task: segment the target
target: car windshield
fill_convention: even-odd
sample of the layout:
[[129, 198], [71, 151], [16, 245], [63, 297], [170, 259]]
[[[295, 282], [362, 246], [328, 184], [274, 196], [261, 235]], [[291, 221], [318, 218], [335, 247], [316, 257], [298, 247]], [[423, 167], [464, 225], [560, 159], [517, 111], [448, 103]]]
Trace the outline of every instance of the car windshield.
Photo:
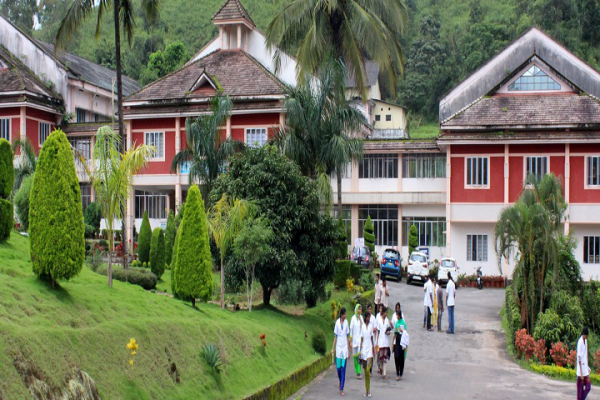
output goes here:
[[426, 261], [426, 257], [422, 256], [424, 255], [416, 254], [412, 254], [411, 256], [411, 260], [416, 261], [420, 261], [418, 262], [425, 263]]
[[389, 251], [385, 251], [383, 255], [384, 258], [397, 258], [398, 256], [398, 252], [391, 250], [387, 250]]
[[446, 268], [454, 268], [455, 266], [455, 262], [452, 260], [442, 260], [441, 265], [441, 267]]
[[368, 249], [365, 247], [361, 247], [359, 248], [354, 248], [353, 252], [356, 256], [357, 255], [363, 256], [368, 254]]

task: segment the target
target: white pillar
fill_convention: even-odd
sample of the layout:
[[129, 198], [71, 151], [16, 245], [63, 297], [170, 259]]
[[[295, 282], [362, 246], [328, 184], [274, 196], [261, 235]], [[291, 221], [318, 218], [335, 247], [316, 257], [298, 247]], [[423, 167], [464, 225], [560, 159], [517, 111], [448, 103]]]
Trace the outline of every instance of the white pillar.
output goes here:
[[452, 218], [451, 211], [451, 146], [449, 145], [446, 152], [447, 156], [446, 175], [447, 175], [446, 180], [446, 252], [445, 256], [452, 254], [451, 251], [451, 222]]
[[[565, 201], [567, 205], [564, 221], [564, 231], [565, 235], [569, 233], [570, 228], [570, 224], [569, 220], [570, 216], [570, 145], [568, 142], [565, 146]], [[584, 160], [585, 163], [585, 157]]]
[[[181, 168], [178, 168], [176, 172], [177, 177], [175, 187], [175, 214], [177, 213], [182, 201], [181, 175]], [[175, 155], [181, 151], [181, 117], [177, 117], [175, 121], [176, 122], [175, 139]]]
[[509, 149], [509, 145], [505, 143], [504, 150], [504, 204], [508, 206], [509, 200]]
[[243, 25], [239, 24], [237, 26], [237, 49], [242, 49], [242, 26]]
[[356, 204], [352, 205], [351, 206], [351, 247], [355, 246], [354, 245], [354, 241], [359, 237], [360, 237], [359, 228], [359, 206]]
[[128, 246], [128, 250], [131, 255], [133, 255], [133, 235], [134, 217], [135, 191], [132, 187], [128, 197], [126, 210], [127, 214], [125, 220], [126, 226], [123, 230], [124, 236], [127, 241], [131, 238], [131, 245]]
[[232, 133], [231, 122], [231, 116], [228, 116], [226, 120], [226, 137], [227, 139], [231, 138]]
[[402, 253], [403, 233], [402, 226], [403, 226], [402, 221], [402, 205], [398, 203], [398, 250], [400, 254], [401, 257]]
[[[24, 106], [20, 107], [20, 137], [21, 141], [25, 141], [27, 136], [26, 125], [26, 108], [27, 107]], [[20, 153], [23, 154], [23, 152]]]

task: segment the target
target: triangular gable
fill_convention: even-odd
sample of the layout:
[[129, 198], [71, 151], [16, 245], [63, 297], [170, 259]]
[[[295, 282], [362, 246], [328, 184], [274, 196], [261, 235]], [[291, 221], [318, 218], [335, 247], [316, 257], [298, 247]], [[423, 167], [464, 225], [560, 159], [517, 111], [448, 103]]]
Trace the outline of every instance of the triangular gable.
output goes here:
[[190, 90], [191, 93], [198, 92], [207, 93], [220, 91], [219, 85], [204, 71], [203, 72], [193, 85]]
[[440, 101], [439, 114], [440, 123], [448, 120], [486, 95], [507, 78], [507, 71], [517, 71], [529, 60], [536, 55], [555, 70], [559, 74], [574, 85], [586, 93], [596, 98], [600, 98], [600, 74], [595, 70], [537, 28], [532, 28], [462, 82]]

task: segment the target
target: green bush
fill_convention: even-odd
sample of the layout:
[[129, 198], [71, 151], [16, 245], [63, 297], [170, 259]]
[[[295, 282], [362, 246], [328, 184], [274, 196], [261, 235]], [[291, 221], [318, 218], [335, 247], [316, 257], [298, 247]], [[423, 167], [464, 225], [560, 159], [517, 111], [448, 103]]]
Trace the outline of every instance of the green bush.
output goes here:
[[581, 293], [582, 295], [582, 309], [586, 320], [585, 325], [589, 327], [593, 332], [600, 333], [600, 313], [597, 311], [600, 310], [600, 286], [598, 281], [591, 280], [589, 283], [582, 285]]
[[326, 341], [325, 334], [321, 331], [316, 332], [318, 333], [313, 334], [311, 341], [312, 347], [315, 352], [319, 354], [325, 354], [326, 350]]
[[346, 281], [350, 276], [350, 270], [352, 262], [348, 260], [337, 260], [335, 263], [334, 282], [335, 288], [346, 288]]
[[515, 336], [515, 332], [520, 328], [520, 310], [516, 303], [516, 301], [513, 289], [514, 285], [506, 286], [505, 293], [505, 301], [506, 305], [505, 310], [509, 327], [509, 331], [507, 333], [510, 343], [514, 343]]
[[152, 233], [151, 247], [150, 256], [150, 267], [152, 271], [156, 276], [160, 280], [165, 270], [165, 240], [164, 236], [163, 231], [160, 227], [156, 227]]
[[351, 263], [350, 266], [349, 276], [354, 280], [354, 283], [358, 283], [360, 279], [361, 273], [361, 267], [358, 265], [354, 263]]
[[550, 309], [555, 310], [561, 320], [563, 325], [562, 330], [563, 337], [562, 335], [561, 341], [573, 347], [579, 336], [584, 325], [585, 321], [579, 298], [571, 295], [566, 292], [561, 290], [553, 294], [550, 303]]
[[418, 233], [417, 229], [415, 225], [411, 225], [409, 232], [408, 242], [409, 246], [409, 256], [415, 251], [419, 244]]
[[139, 260], [135, 260], [131, 262], [130, 266], [134, 268], [142, 268], [142, 264]]
[[93, 226], [86, 224], [84, 224], [84, 229], [85, 233], [84, 234], [86, 239], [90, 239], [94, 237], [96, 230]]
[[213, 344], [209, 344], [204, 346], [202, 350], [202, 354], [207, 364], [214, 372], [219, 373], [222, 371], [222, 363], [219, 349]]
[[14, 166], [13, 162], [14, 154], [10, 142], [4, 139], [0, 139], [0, 199], [7, 199], [11, 196], [14, 183]]
[[109, 246], [107, 241], [103, 239], [102, 239], [98, 241], [98, 246], [102, 247], [104, 250], [108, 250], [108, 246]]
[[137, 249], [138, 255], [138, 259], [142, 262], [149, 262], [150, 258], [151, 239], [152, 233], [147, 211], [144, 211], [143, 217], [138, 238], [138, 245]]
[[303, 285], [301, 281], [297, 279], [291, 279], [285, 281], [281, 283], [277, 290], [277, 299], [279, 304], [300, 304], [304, 302], [304, 298]]
[[92, 254], [87, 257], [86, 258], [86, 262], [91, 270], [95, 272], [97, 271], [99, 267], [103, 264], [103, 252], [99, 249], [97, 249], [92, 252]]
[[29, 218], [30, 252], [34, 273], [40, 277], [54, 281], [58, 279], [69, 279], [77, 275], [81, 270], [85, 257], [85, 248], [84, 227], [79, 180], [76, 173], [72, 150], [65, 134], [59, 130], [55, 130], [50, 135], [41, 149], [31, 192]]
[[546, 344], [561, 342], [565, 335], [563, 322], [554, 309], [547, 309], [544, 313], [539, 313], [536, 322], [533, 335], [535, 340], [539, 340], [541, 339], [545, 340]]
[[23, 230], [27, 231], [29, 227], [29, 215], [30, 201], [31, 189], [33, 185], [33, 176], [30, 175], [24, 179], [21, 186], [17, 191], [15, 195], [14, 202], [16, 213]]
[[369, 248], [371, 252], [374, 252], [375, 248], [375, 243], [374, 226], [370, 216], [368, 216], [363, 229], [363, 234], [365, 246]]
[[370, 304], [374, 306], [374, 301], [375, 297], [374, 290], [370, 290], [363, 293], [362, 293], [357, 301], [362, 307], [363, 305], [363, 314], [366, 310], [366, 305]]
[[177, 228], [175, 219], [172, 209], [169, 213], [165, 233], [165, 264], [170, 266], [172, 262], [172, 255], [175, 238], [177, 232]]
[[366, 291], [371, 291], [374, 289], [375, 283], [375, 279], [374, 274], [367, 270], [367, 272], [363, 272], [360, 277], [359, 283], [363, 288]]
[[210, 252], [207, 220], [203, 202], [199, 188], [195, 185], [189, 189], [183, 219], [178, 234], [178, 243], [176, 251], [176, 261], [174, 273], [175, 291], [182, 299], [190, 300], [195, 306], [195, 300], [200, 299], [204, 301], [210, 299], [213, 289], [212, 264], [212, 257]]
[[[101, 219], [102, 218], [101, 213], [100, 206], [95, 202], [91, 202], [86, 209], [84, 213], [84, 223], [92, 227], [93, 229], [93, 234], [99, 232]], [[87, 226], [86, 229], [87, 232]]]
[[[156, 288], [157, 278], [150, 270], [143, 268], [135, 268], [131, 267], [127, 269], [123, 269], [120, 265], [113, 264], [112, 269], [112, 273], [113, 279], [140, 286], [146, 290], [150, 290]], [[107, 265], [102, 265], [95, 271], [102, 275], [107, 275]]]
[[7, 240], [14, 225], [13, 204], [7, 200], [3, 199], [0, 199], [0, 242]]
[[[530, 367], [536, 372], [550, 377], [557, 378], [570, 381], [576, 381], [576, 373], [575, 369], [560, 367], [553, 365], [542, 365], [535, 363], [529, 363]], [[591, 372], [590, 377], [591, 383], [595, 385], [600, 385], [600, 375]]]

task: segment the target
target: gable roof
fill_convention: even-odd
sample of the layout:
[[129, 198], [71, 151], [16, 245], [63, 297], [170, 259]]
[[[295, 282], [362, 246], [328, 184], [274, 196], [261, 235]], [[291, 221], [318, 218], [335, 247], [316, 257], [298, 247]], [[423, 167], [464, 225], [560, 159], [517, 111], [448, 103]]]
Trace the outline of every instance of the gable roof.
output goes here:
[[563, 77], [572, 83], [584, 92], [595, 98], [600, 98], [600, 74], [588, 65], [540, 30], [534, 27], [520, 37], [457, 86], [440, 101], [439, 118], [441, 125], [485, 96], [509, 75], [519, 68], [535, 54]]
[[[112, 78], [116, 79], [116, 71], [100, 65], [68, 52], [64, 52], [58, 56], [57, 61], [61, 63], [65, 68], [70, 78], [83, 81], [92, 84], [108, 91], [112, 91]], [[141, 86], [134, 80], [125, 75], [122, 75], [123, 96], [127, 96], [139, 90]], [[32, 39], [40, 48], [48, 53], [53, 57], [56, 57], [54, 51], [54, 45], [36, 39]], [[116, 83], [114, 89], [117, 93]]]
[[252, 26], [256, 26], [254, 22], [248, 13], [239, 0], [227, 0], [216, 13], [212, 16], [212, 21], [221, 22], [219, 21], [238, 20], [243, 19], [250, 23]]
[[36, 102], [45, 104], [55, 108], [59, 107], [61, 103], [60, 96], [55, 93], [20, 61], [14, 57], [11, 53], [2, 46], [0, 46], [0, 63], [6, 68], [0, 68], [0, 94], [1, 102], [24, 101], [25, 97]]
[[223, 95], [228, 95], [232, 97], [262, 97], [283, 96], [285, 91], [283, 83], [267, 70], [256, 60], [246, 52], [237, 49], [235, 50], [218, 50], [197, 61], [182, 68], [148, 85], [138, 92], [126, 99], [126, 102], [155, 101], [186, 101], [190, 99], [208, 99], [213, 94], [190, 91], [203, 74], [207, 75], [219, 88]]

